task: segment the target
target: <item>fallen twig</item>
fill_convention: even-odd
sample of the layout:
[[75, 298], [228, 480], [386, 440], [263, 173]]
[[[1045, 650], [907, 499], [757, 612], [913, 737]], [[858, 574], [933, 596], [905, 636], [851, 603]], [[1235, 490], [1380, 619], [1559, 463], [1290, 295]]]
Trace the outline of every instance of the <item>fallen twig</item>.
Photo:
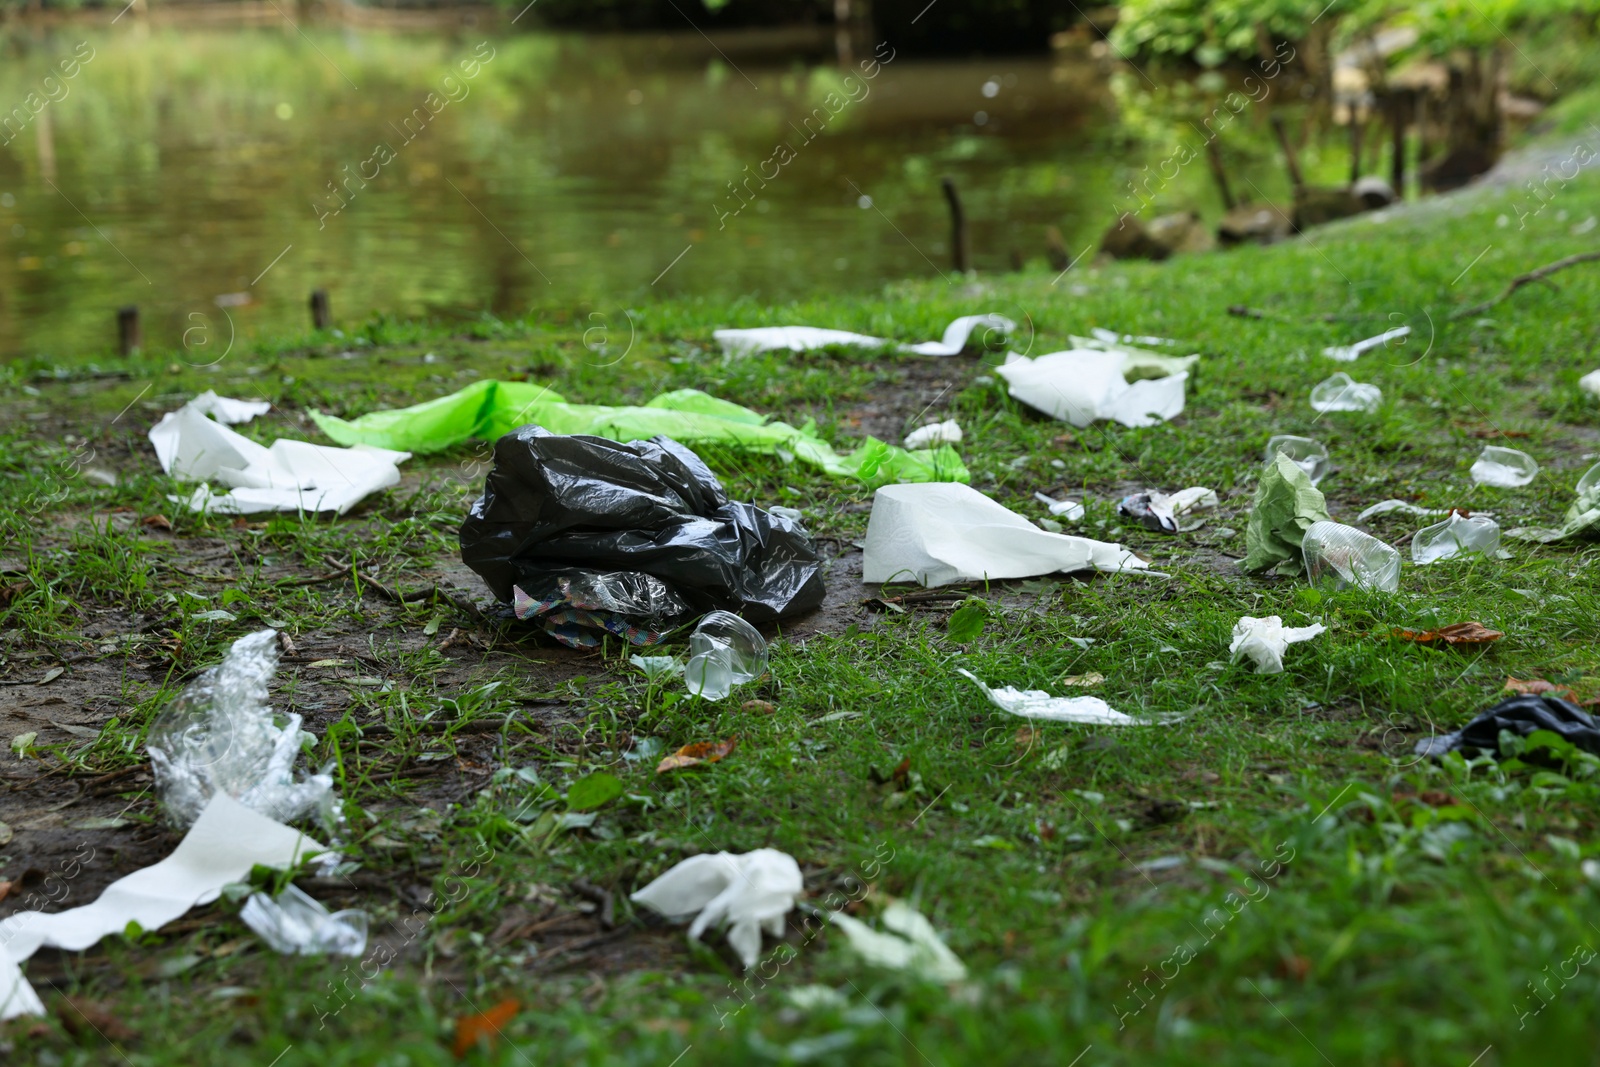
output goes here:
[[1575, 265], [1589, 261], [1600, 260], [1600, 251], [1590, 251], [1569, 256], [1515, 277], [1499, 295], [1487, 301], [1458, 310], [1450, 316], [1454, 320], [1481, 313], [1497, 305], [1508, 298], [1522, 286], [1546, 279], [1550, 275]]

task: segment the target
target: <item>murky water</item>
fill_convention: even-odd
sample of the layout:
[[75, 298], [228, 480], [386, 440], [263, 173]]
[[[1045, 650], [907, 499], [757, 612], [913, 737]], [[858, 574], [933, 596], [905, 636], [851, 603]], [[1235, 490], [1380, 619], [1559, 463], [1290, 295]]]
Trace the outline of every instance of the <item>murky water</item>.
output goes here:
[[[225, 344], [227, 336], [291, 335], [306, 327], [309, 290], [328, 289], [337, 321], [350, 325], [374, 311], [455, 316], [585, 302], [618, 305], [654, 294], [744, 294], [761, 301], [829, 290], [871, 291], [888, 280], [949, 270], [948, 224], [939, 178], [956, 178], [970, 219], [974, 266], [981, 272], [1009, 270], [1015, 256], [1044, 271], [1044, 227], [1058, 226], [1076, 255], [1114, 218], [1135, 169], [1168, 156], [1194, 98], [1187, 85], [1156, 92], [1085, 57], [931, 61], [864, 41], [846, 66], [820, 44], [808, 59], [697, 37], [587, 37], [508, 33], [505, 26], [413, 34], [275, 25], [220, 28], [150, 27], [131, 16], [114, 25], [91, 23], [0, 37], [0, 357], [80, 358], [113, 344], [117, 306], [139, 304], [148, 348]], [[1192, 165], [1163, 187], [1159, 206], [1217, 208], [1204, 168]], [[1276, 190], [1284, 183], [1259, 150], [1242, 167]]]

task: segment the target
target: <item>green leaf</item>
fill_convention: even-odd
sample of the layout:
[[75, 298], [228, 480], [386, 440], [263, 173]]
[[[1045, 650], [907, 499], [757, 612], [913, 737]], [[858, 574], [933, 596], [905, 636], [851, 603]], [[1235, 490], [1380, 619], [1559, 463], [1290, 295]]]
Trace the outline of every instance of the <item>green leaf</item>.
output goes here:
[[978, 599], [970, 599], [952, 613], [947, 622], [947, 635], [952, 642], [959, 644], [969, 642], [982, 634], [989, 615], [988, 603]]
[[575, 782], [568, 788], [566, 800], [570, 809], [576, 811], [584, 811], [597, 808], [620, 796], [624, 791], [624, 786], [620, 779], [608, 773], [598, 772]]

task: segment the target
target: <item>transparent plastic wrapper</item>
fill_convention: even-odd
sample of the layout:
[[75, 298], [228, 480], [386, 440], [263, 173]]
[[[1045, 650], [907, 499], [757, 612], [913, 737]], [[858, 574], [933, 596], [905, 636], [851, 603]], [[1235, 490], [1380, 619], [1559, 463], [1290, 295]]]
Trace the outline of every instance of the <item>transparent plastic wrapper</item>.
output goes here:
[[1498, 446], [1486, 446], [1470, 470], [1472, 478], [1479, 484], [1502, 488], [1515, 488], [1527, 485], [1538, 475], [1539, 464], [1526, 453], [1519, 450]]
[[909, 450], [919, 450], [933, 448], [942, 445], [960, 443], [963, 439], [963, 432], [959, 424], [954, 420], [946, 420], [920, 427], [908, 434], [904, 442], [904, 447]]
[[713, 335], [726, 356], [737, 357], [771, 350], [787, 350], [797, 352], [832, 346], [906, 350], [915, 354], [945, 357], [958, 355], [966, 348], [973, 333], [982, 330], [981, 344], [996, 332], [1003, 337], [1015, 328], [1015, 323], [996, 313], [958, 317], [947, 326], [940, 340], [906, 345], [896, 341], [835, 329], [806, 326], [787, 326], [716, 330]]
[[894, 970], [905, 971], [932, 982], [957, 982], [965, 979], [967, 971], [963, 963], [947, 946], [926, 918], [907, 904], [898, 900], [886, 905], [880, 919], [885, 930], [879, 932], [860, 920], [841, 912], [831, 912], [830, 921], [844, 933], [851, 948], [868, 964]]
[[513, 587], [512, 611], [520, 619], [536, 622], [560, 642], [574, 648], [597, 647], [607, 632], [638, 646], [659, 643], [672, 627], [672, 620], [690, 612], [691, 607], [659, 578], [638, 572], [589, 572], [576, 570], [546, 574], [536, 597], [518, 585]]
[[[1431, 517], [1444, 516], [1451, 513], [1449, 509], [1430, 509], [1405, 501], [1391, 498], [1370, 506], [1357, 515], [1357, 521], [1365, 522], [1374, 517], [1395, 512], [1400, 512], [1421, 517]], [[1486, 516], [1491, 513], [1484, 512]]]
[[1386, 345], [1391, 341], [1407, 337], [1411, 331], [1409, 326], [1401, 326], [1389, 330], [1379, 335], [1362, 340], [1348, 346], [1331, 346], [1323, 349], [1323, 355], [1334, 360], [1344, 362], [1354, 361], [1367, 351]]
[[1478, 554], [1493, 559], [1501, 558], [1499, 525], [1490, 517], [1452, 514], [1442, 522], [1423, 528], [1414, 534], [1411, 543], [1411, 554], [1414, 564], [1423, 565], [1465, 554]]
[[1519, 539], [1546, 543], [1580, 535], [1593, 538], [1600, 524], [1600, 464], [1594, 464], [1577, 483], [1575, 498], [1564, 516], [1563, 526], [1559, 528], [1531, 527], [1519, 527], [1505, 531], [1505, 536]]
[[793, 857], [775, 849], [761, 849], [742, 854], [723, 852], [694, 856], [679, 863], [629, 898], [676, 922], [694, 917], [687, 936], [696, 940], [711, 926], [727, 924], [729, 943], [747, 969], [754, 966], [759, 958], [763, 931], [776, 938], [784, 934], [784, 919], [804, 889], [802, 872]]
[[277, 952], [287, 955], [338, 955], [358, 957], [364, 953], [368, 936], [369, 915], [363, 910], [352, 909], [331, 913], [319, 902], [291, 884], [275, 898], [263, 893], [252, 894], [240, 912], [240, 919]]
[[277, 822], [287, 823], [314, 812], [326, 828], [337, 828], [338, 817], [331, 776], [325, 773], [302, 775], [295, 768], [302, 751], [301, 716], [290, 713], [280, 728], [268, 704], [268, 683], [276, 671], [279, 655], [276, 631], [268, 629], [238, 639], [221, 663], [204, 671], [157, 717], [146, 738], [158, 796], [170, 820], [179, 828], [191, 825], [215, 793], [222, 792]]
[[1359, 530], [1331, 521], [1319, 521], [1305, 531], [1302, 544], [1307, 576], [1315, 584], [1331, 581], [1341, 587], [1346, 584], [1365, 589], [1392, 593], [1398, 591], [1401, 556], [1395, 548]]
[[684, 667], [684, 678], [690, 692], [709, 700], [725, 699], [735, 686], [753, 681], [766, 672], [768, 663], [768, 643], [748, 622], [726, 611], [716, 611], [706, 616], [690, 636], [690, 657]]
[[1378, 386], [1368, 383], [1356, 382], [1345, 372], [1338, 372], [1313, 388], [1310, 398], [1311, 406], [1320, 413], [1343, 412], [1374, 412], [1381, 402], [1382, 394]]
[[1157, 378], [1129, 382], [1125, 368], [1126, 356], [1115, 352], [1076, 349], [1053, 353], [1031, 359], [1015, 355], [995, 372], [1007, 382], [1010, 395], [1033, 408], [1078, 427], [1087, 427], [1096, 420], [1109, 419], [1129, 427], [1147, 427], [1175, 417], [1184, 411], [1187, 370]]
[[1600, 756], [1600, 726], [1589, 713], [1567, 700], [1549, 695], [1521, 694], [1500, 702], [1482, 712], [1461, 729], [1452, 733], [1419, 739], [1413, 751], [1420, 756], [1440, 756], [1455, 750], [1498, 752], [1502, 730], [1525, 738], [1539, 729], [1553, 732], [1583, 751]]
[[1283, 627], [1281, 616], [1255, 617], [1245, 616], [1240, 618], [1233, 629], [1229, 648], [1230, 654], [1235, 661], [1246, 657], [1256, 665], [1255, 673], [1266, 674], [1283, 673], [1283, 657], [1289, 644], [1307, 641], [1324, 632], [1326, 627], [1319, 623], [1304, 627]]
[[1312, 485], [1316, 485], [1326, 475], [1329, 457], [1326, 447], [1314, 439], [1291, 435], [1275, 435], [1268, 440], [1265, 452], [1265, 460], [1270, 463], [1275, 455], [1281, 453], [1287, 456], [1306, 473]]

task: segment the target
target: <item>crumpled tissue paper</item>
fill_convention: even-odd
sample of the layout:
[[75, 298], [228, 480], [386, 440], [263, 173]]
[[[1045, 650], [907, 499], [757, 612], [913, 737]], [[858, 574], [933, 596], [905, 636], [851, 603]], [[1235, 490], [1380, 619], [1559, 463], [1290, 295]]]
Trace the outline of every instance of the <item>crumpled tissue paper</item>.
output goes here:
[[1125, 354], [1100, 350], [1072, 349], [1030, 359], [1013, 354], [995, 372], [1008, 383], [1009, 395], [1048, 415], [1081, 428], [1101, 419], [1109, 419], [1129, 427], [1148, 427], [1173, 418], [1184, 411], [1187, 370], [1156, 378], [1128, 382]]
[[1283, 627], [1281, 617], [1275, 615], [1262, 618], [1246, 616], [1240, 618], [1233, 629], [1229, 651], [1235, 661], [1248, 657], [1256, 666], [1255, 674], [1283, 673], [1283, 656], [1289, 644], [1308, 640], [1324, 632], [1327, 628], [1319, 623], [1304, 627]]
[[929, 449], [947, 444], [959, 444], [963, 439], [963, 431], [956, 420], [946, 420], [941, 422], [925, 425], [914, 430], [905, 438], [904, 447], [909, 450]]
[[686, 859], [631, 895], [630, 899], [678, 922], [695, 916], [687, 934], [697, 940], [705, 930], [715, 925], [727, 923], [729, 943], [746, 968], [754, 966], [759, 957], [763, 930], [775, 937], [783, 935], [785, 915], [794, 907], [796, 897], [803, 892], [803, 878], [795, 858], [775, 849], [760, 849], [740, 855], [729, 853], [704, 854]]
[[994, 705], [1010, 713], [1024, 718], [1092, 725], [1121, 726], [1157, 725], [1176, 720], [1180, 716], [1133, 717], [1113, 709], [1102, 699], [1090, 696], [1068, 697], [1052, 697], [1047, 692], [1032, 690], [1023, 691], [1010, 686], [992, 689], [971, 672], [958, 667], [957, 672], [975, 683]]
[[897, 900], [887, 905], [880, 918], [885, 931], [879, 931], [842, 912], [831, 912], [830, 921], [846, 935], [850, 947], [868, 964], [907, 972], [929, 981], [947, 983], [965, 980], [967, 973], [965, 966], [943, 941], [926, 918], [909, 905]]

